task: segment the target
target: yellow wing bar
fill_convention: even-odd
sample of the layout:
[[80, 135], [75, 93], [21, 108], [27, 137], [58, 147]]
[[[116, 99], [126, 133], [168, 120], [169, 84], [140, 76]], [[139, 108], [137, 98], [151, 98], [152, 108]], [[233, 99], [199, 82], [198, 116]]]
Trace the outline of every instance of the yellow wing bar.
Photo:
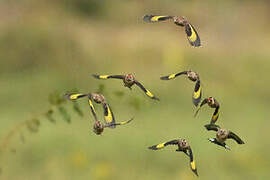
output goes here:
[[150, 149], [155, 150], [161, 149], [165, 147], [166, 142], [165, 142], [155, 145], [152, 146], [148, 148]]
[[189, 151], [190, 163], [190, 167], [192, 171], [196, 174], [197, 177], [198, 175], [197, 170], [194, 158], [193, 159], [193, 154], [191, 148], [189, 148], [188, 151]]
[[[108, 104], [104, 104], [103, 106], [104, 110], [104, 119], [107, 125], [108, 123], [110, 126], [110, 124], [114, 125], [115, 123], [115, 121], [113, 113], [109, 105]], [[111, 126], [109, 127], [113, 128], [116, 126]]]
[[188, 71], [184, 71], [182, 72], [176, 73], [168, 75], [169, 76], [163, 76], [159, 78], [162, 80], [170, 80], [175, 78], [181, 75], [184, 75], [185, 74], [186, 76], [187, 72]]
[[127, 124], [133, 120], [133, 117], [132, 119], [125, 121], [120, 122], [115, 124], [116, 125], [123, 125]]
[[200, 38], [194, 27], [192, 25], [188, 23], [185, 27], [185, 32], [186, 30], [187, 37], [191, 45], [197, 47], [201, 46]]
[[215, 110], [213, 114], [211, 119], [211, 123], [215, 123], [218, 119], [220, 113], [219, 106], [215, 109]]
[[76, 100], [83, 97], [88, 96], [88, 94], [74, 93], [70, 93], [72, 94], [67, 94], [64, 96], [70, 100]]
[[122, 75], [98, 75], [95, 74], [91, 75], [95, 78], [100, 79], [108, 79], [112, 78], [117, 79], [122, 79], [125, 77]]
[[196, 80], [198, 81], [196, 82], [193, 94], [192, 101], [193, 99], [193, 104], [197, 107], [199, 104], [201, 100], [202, 90], [200, 84], [200, 80]]
[[152, 99], [157, 100], [159, 100], [159, 98], [155, 97], [152, 93], [143, 86], [140, 82], [136, 81], [135, 80], [135, 84], [143, 90], [146, 95]]
[[172, 16], [168, 16], [156, 15], [145, 15], [143, 18], [144, 21], [147, 22], [158, 22], [163, 21], [174, 18]]
[[124, 121], [117, 123], [111, 124], [107, 124], [106, 127], [108, 127], [120, 125], [124, 125], [130, 123], [134, 118], [129, 119], [131, 120]]
[[94, 75], [92, 76], [98, 79], [108, 79], [109, 75]]
[[91, 99], [91, 97], [89, 97], [88, 102], [92, 113], [96, 121], [98, 120], [97, 117], [95, 109], [93, 103]]

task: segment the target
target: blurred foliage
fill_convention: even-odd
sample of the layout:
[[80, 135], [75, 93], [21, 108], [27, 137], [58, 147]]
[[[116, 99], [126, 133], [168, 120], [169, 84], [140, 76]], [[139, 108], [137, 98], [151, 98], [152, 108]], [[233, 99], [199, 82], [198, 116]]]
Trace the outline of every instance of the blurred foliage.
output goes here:
[[83, 16], [95, 18], [101, 17], [103, 16], [106, 9], [104, 8], [105, 2], [105, 0], [75, 0], [77, 1], [71, 0], [63, 0], [65, 1], [60, 1], [63, 5], [63, 6], [67, 8], [66, 10]]
[[[270, 1], [234, 0], [221, 1], [177, 0], [166, 1], [118, 0], [113, 1], [107, 0], [1, 0], [0, 5], [0, 76], [2, 105], [0, 111], [2, 123], [0, 128], [1, 146], [1, 179], [144, 179], [194, 179], [185, 156], [175, 152], [173, 147], [157, 152], [148, 151], [147, 147], [158, 142], [178, 138], [187, 138], [191, 143], [201, 179], [269, 179], [270, 156], [267, 151], [270, 145], [260, 137], [268, 138], [270, 87], [266, 82], [269, 75], [270, 57], [268, 44], [270, 43], [269, 24]], [[203, 125], [211, 118], [212, 110], [205, 108], [195, 120], [193, 114], [191, 99], [193, 84], [183, 77], [167, 82], [160, 82], [159, 77], [169, 73], [181, 71], [186, 69], [192, 69], [200, 74], [204, 96], [215, 96], [221, 105], [221, 113], [218, 124], [232, 130], [243, 138], [245, 145], [239, 146], [233, 142], [227, 142], [232, 149], [230, 153], [207, 142], [207, 138], [214, 137], [214, 133], [205, 131]], [[78, 108], [78, 104], [71, 102], [67, 106], [60, 95], [74, 87], [81, 92], [98, 92], [104, 94], [115, 112], [116, 119], [124, 119], [134, 114], [136, 120], [129, 126], [118, 127], [113, 131], [108, 130], [101, 136], [89, 135], [89, 116], [82, 117], [87, 121], [77, 121], [71, 125], [60, 121], [62, 117], [67, 123], [90, 110], [87, 105]], [[186, 16], [198, 31], [204, 47], [195, 49], [189, 46], [183, 30], [169, 23], [145, 24], [140, 17], [148, 13]], [[114, 80], [99, 81], [89, 76], [94, 73], [115, 74], [133, 73], [147, 88], [161, 99], [159, 103], [147, 98], [137, 87], [130, 90], [122, 86], [121, 82]], [[49, 103], [53, 106], [48, 108], [48, 93], [58, 91], [49, 97]], [[32, 115], [31, 112], [40, 112], [41, 108], [46, 110], [39, 115]], [[39, 131], [29, 138], [27, 128], [32, 132]], [[5, 155], [2, 147], [7, 150]], [[7, 152], [17, 152], [13, 155]]]
[[[41, 125], [41, 121], [45, 118], [42, 116], [46, 116], [44, 117], [50, 121], [48, 122], [55, 123], [56, 121], [57, 120], [53, 117], [55, 110], [58, 110], [60, 114], [67, 123], [71, 123], [71, 117], [64, 106], [62, 105], [64, 104], [66, 100], [61, 96], [59, 92], [55, 92], [50, 94], [48, 99], [50, 104], [51, 104], [51, 108], [47, 111], [46, 112], [36, 116], [29, 120], [25, 120], [16, 125], [15, 127], [8, 132], [0, 144], [0, 159], [6, 149], [10, 149], [11, 152], [16, 152], [16, 149], [12, 148], [9, 147], [11, 142], [12, 142], [13, 138], [18, 137], [22, 143], [25, 143], [25, 137], [23, 133], [23, 132], [25, 128], [31, 133], [38, 133]], [[82, 111], [79, 106], [80, 105], [76, 104], [76, 109], [73, 108], [76, 112], [80, 112], [80, 116], [82, 116]]]

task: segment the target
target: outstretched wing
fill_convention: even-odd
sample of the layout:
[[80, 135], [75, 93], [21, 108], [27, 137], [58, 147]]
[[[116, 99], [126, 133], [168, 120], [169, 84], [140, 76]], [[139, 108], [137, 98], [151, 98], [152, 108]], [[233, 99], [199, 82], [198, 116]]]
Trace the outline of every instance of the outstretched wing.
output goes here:
[[218, 125], [214, 124], [208, 124], [206, 125], [205, 126], [205, 127], [208, 131], [213, 130], [214, 131], [218, 131], [218, 130], [220, 127]]
[[196, 174], [197, 177], [198, 175], [197, 170], [194, 158], [193, 159], [193, 154], [191, 148], [189, 148], [188, 151], [189, 151], [190, 163], [191, 170]]
[[76, 100], [83, 97], [88, 96], [88, 94], [76, 93], [70, 93], [66, 94], [63, 96], [69, 100]]
[[178, 140], [172, 140], [172, 141], [160, 143], [161, 144], [154, 145], [150, 147], [148, 147], [148, 149], [157, 150], [161, 149], [168, 145], [177, 145], [178, 144]]
[[228, 137], [229, 139], [233, 139], [239, 144], [245, 144], [243, 140], [239, 139], [241, 138], [239, 137], [234, 133], [230, 131]]
[[93, 103], [91, 95], [89, 95], [88, 98], [88, 102], [92, 113], [95, 119], [96, 122], [98, 120], [97, 117], [95, 109]]
[[201, 107], [207, 103], [207, 98], [205, 98], [200, 105], [200, 106], [196, 111], [194, 115], [194, 117], [196, 117]]
[[223, 147], [228, 150], [230, 150], [229, 146], [227, 146], [225, 142], [220, 142], [216, 140], [218, 139], [214, 138], [209, 138], [208, 140], [213, 143]]
[[115, 119], [112, 111], [109, 105], [110, 104], [105, 103], [103, 104], [104, 114], [104, 119], [107, 126], [111, 128], [115, 128]]
[[211, 123], [214, 124], [217, 120], [218, 119], [220, 110], [219, 111], [220, 107], [219, 105], [216, 107], [211, 119]]
[[173, 18], [173, 16], [167, 16], [153, 15], [144, 15], [143, 20], [146, 22], [158, 22], [168, 20]]
[[148, 90], [140, 83], [137, 81], [135, 81], [135, 84], [142, 89], [147, 96], [155, 100], [159, 100], [160, 99], [156, 97]]
[[184, 72], [174, 73], [176, 74], [171, 74], [167, 76], [160, 77], [161, 80], [170, 80], [176, 78], [178, 76], [182, 75], [186, 75], [187, 73], [187, 71], [182, 71]]
[[98, 75], [95, 74], [91, 75], [95, 78], [100, 79], [108, 79], [112, 78], [119, 79], [124, 79], [124, 76], [122, 75]]
[[200, 85], [200, 80], [197, 80], [195, 86], [192, 98], [193, 104], [197, 107], [201, 100], [202, 90], [202, 89]]
[[117, 126], [118, 125], [124, 125], [129, 123], [135, 118], [132, 118], [126, 121], [124, 121], [117, 123], [105, 125], [105, 127]]
[[201, 46], [200, 38], [197, 32], [193, 26], [189, 23], [185, 24], [185, 31], [187, 35], [187, 37], [189, 41], [189, 43], [193, 46], [197, 47]]

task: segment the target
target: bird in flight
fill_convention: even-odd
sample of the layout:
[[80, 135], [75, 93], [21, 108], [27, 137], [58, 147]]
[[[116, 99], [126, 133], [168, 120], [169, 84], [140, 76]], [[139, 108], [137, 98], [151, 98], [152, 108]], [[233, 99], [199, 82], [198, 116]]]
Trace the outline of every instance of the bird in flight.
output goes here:
[[175, 78], [181, 75], [186, 75], [191, 81], [196, 82], [195, 85], [194, 91], [193, 93], [192, 100], [193, 104], [197, 107], [201, 100], [202, 93], [201, 82], [198, 74], [195, 72], [188, 70], [190, 71], [184, 71], [177, 73], [176, 73], [161, 77], [160, 79], [163, 80], [170, 80]]
[[215, 124], [215, 123], [218, 119], [220, 112], [220, 106], [218, 102], [215, 98], [211, 97], [206, 98], [204, 99], [195, 113], [194, 117], [196, 117], [201, 107], [205, 105], [205, 104], [209, 104], [207, 105], [211, 108], [215, 108], [215, 110], [213, 114], [211, 119], [210, 124]]
[[175, 139], [170, 141], [161, 143], [156, 145], [151, 146], [147, 149], [156, 150], [158, 150], [163, 148], [169, 145], [177, 145], [178, 147], [179, 148], [175, 150], [178, 152], [184, 152], [188, 157], [189, 155], [190, 161], [190, 167], [193, 172], [198, 176], [197, 170], [194, 159], [192, 151], [190, 146], [188, 142], [184, 139]]
[[218, 125], [214, 124], [209, 124], [204, 126], [208, 131], [212, 131], [211, 130], [218, 132], [216, 134], [216, 138], [209, 138], [208, 140], [213, 143], [223, 147], [226, 149], [230, 150], [230, 148], [226, 145], [225, 141], [228, 139], [232, 139], [236, 141], [239, 144], [245, 144], [243, 140], [238, 136], [234, 133], [228, 130], [220, 128]]
[[201, 43], [200, 38], [197, 32], [194, 27], [185, 17], [181, 16], [171, 16], [153, 15], [144, 15], [143, 20], [146, 22], [153, 23], [162, 21], [173, 20], [173, 21], [176, 25], [181, 26], [185, 28], [185, 33], [186, 31], [187, 38], [191, 46], [197, 47], [201, 46]]
[[[121, 123], [116, 123], [115, 120], [114, 115], [109, 105], [106, 101], [104, 96], [102, 94], [94, 93], [88, 93], [84, 94], [80, 93], [69, 93], [64, 96], [69, 100], [73, 100], [72, 101], [82, 98], [87, 97], [88, 99], [88, 103], [90, 107], [93, 117], [94, 115], [95, 122], [93, 127], [93, 131], [98, 135], [99, 135], [103, 132], [104, 128], [110, 127], [108, 128], [114, 128], [118, 125], [123, 125], [128, 123], [132, 121], [133, 119], [133, 118], [127, 121], [119, 122]], [[93, 101], [98, 104], [102, 104], [104, 112], [104, 116], [105, 124], [102, 124], [102, 122], [98, 120], [96, 113], [95, 108], [93, 104]]]
[[121, 79], [123, 82], [125, 87], [128, 87], [130, 90], [131, 88], [134, 84], [138, 86], [146, 95], [152, 99], [157, 100], [159, 100], [160, 99], [155, 96], [148, 90], [138, 81], [135, 78], [132, 74], [120, 75], [99, 75], [93, 74], [92, 76], [97, 79], [104, 79], [102, 80], [109, 79]]

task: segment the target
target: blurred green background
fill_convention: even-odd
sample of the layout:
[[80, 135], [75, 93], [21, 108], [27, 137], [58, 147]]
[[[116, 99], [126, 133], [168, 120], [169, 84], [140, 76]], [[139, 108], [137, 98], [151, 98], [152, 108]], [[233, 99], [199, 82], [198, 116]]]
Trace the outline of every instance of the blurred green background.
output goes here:
[[[72, 123], [68, 124], [56, 115], [56, 124], [51, 123], [45, 119], [41, 121], [40, 131], [35, 134], [29, 133], [26, 128], [21, 130], [25, 137], [25, 143], [21, 144], [19, 134], [13, 137], [6, 148], [1, 150], [0, 162], [1, 172], [0, 179], [124, 179], [194, 179], [198, 178], [190, 170], [188, 158], [182, 153], [175, 153], [175, 147], [169, 147], [161, 151], [155, 152], [148, 150], [148, 146], [176, 138], [185, 138], [190, 142], [197, 164], [200, 179], [270, 179], [269, 128], [269, 97], [270, 86], [267, 80], [270, 68], [270, 23], [270, 1], [234, 0], [219, 1], [179, 0], [152, 0], [148, 1], [138, 0], [38, 0], [0, 0], [0, 73], [1, 115], [0, 138], [4, 140], [8, 132], [22, 122], [49, 109], [48, 94], [55, 91], [63, 93], [75, 88], [82, 92], [93, 92], [104, 84], [104, 94], [112, 107], [117, 121], [123, 121], [135, 116], [134, 121], [125, 126], [118, 127], [114, 130], [106, 129], [101, 137], [92, 133], [92, 118], [86, 101], [79, 101], [85, 116], [82, 118], [72, 111], [68, 102], [66, 106], [70, 112]], [[232, 150], [227, 152], [222, 148], [208, 142], [207, 138], [216, 136], [214, 132], [207, 132], [203, 126], [210, 121], [213, 109], [204, 107], [197, 118], [193, 118], [194, 108], [191, 102], [191, 95], [195, 84], [183, 77], [170, 81], [160, 81], [159, 76], [191, 69], [199, 73], [202, 81], [203, 96], [215, 96], [221, 105], [221, 114], [217, 124], [238, 134], [247, 143], [241, 146], [230, 140], [228, 144]], [[146, 24], [142, 20], [142, 16], [148, 13], [166, 15], [185, 15], [197, 30], [204, 45], [200, 48], [192, 48], [188, 43], [183, 29], [171, 23]], [[91, 78], [92, 73], [119, 74], [132, 73], [151, 91], [160, 98], [161, 102], [156, 102], [146, 97], [141, 90], [136, 87], [131, 91], [123, 86], [121, 81], [113, 80], [102, 81]], [[99, 119], [103, 119], [101, 107], [97, 106]]]

